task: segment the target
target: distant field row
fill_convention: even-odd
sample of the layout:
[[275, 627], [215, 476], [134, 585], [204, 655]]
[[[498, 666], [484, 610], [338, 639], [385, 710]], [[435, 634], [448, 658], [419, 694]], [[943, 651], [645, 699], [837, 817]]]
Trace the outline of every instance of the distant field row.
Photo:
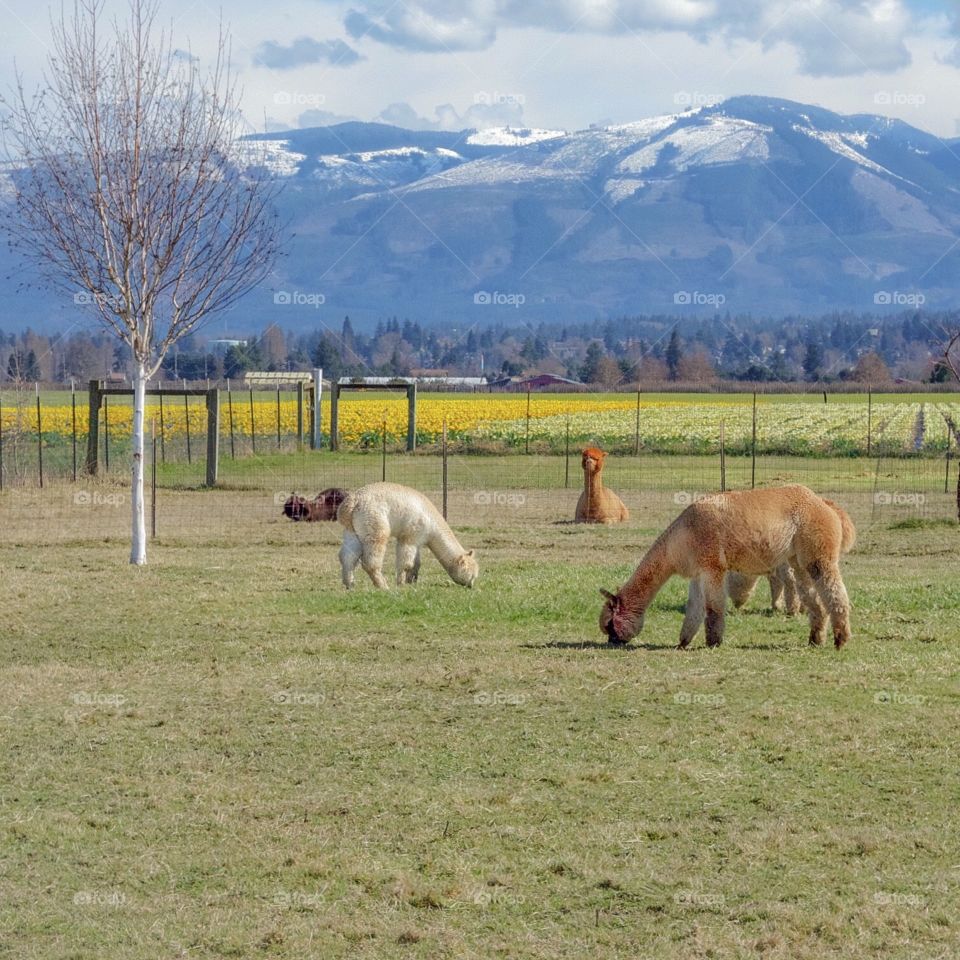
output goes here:
[[[638, 407], [637, 394], [505, 394], [426, 394], [419, 397], [417, 415], [418, 443], [431, 444], [439, 440], [445, 423], [452, 443], [492, 450], [526, 447], [555, 452], [570, 443], [590, 442], [615, 450], [639, 448], [650, 453], [713, 453], [720, 449], [721, 433], [731, 454], [751, 448], [754, 427], [752, 395], [641, 394]], [[864, 396], [842, 395], [830, 396], [827, 402], [806, 396], [768, 395], [756, 399], [757, 452], [815, 456], [834, 455], [849, 456], [881, 451], [890, 454], [942, 454], [949, 444], [946, 416], [960, 422], [960, 400], [953, 394], [877, 395], [869, 406]], [[221, 405], [221, 436], [239, 438], [291, 437], [297, 432], [298, 408], [290, 394], [254, 393], [235, 392]], [[396, 394], [379, 393], [348, 397], [341, 403], [339, 421], [341, 443], [363, 449], [380, 445], [385, 430], [389, 444], [401, 443], [407, 431], [407, 401]], [[72, 437], [75, 423], [78, 439], [87, 437], [87, 405], [79, 394], [77, 404], [48, 402], [41, 396], [39, 424], [35, 396], [18, 406], [4, 400], [0, 419], [5, 441], [41, 433], [45, 442], [55, 447]], [[171, 398], [162, 405], [151, 399], [146, 412], [148, 426], [173, 443], [190, 432], [198, 440], [206, 430], [206, 409], [202, 398]], [[125, 398], [112, 398], [100, 415], [101, 431], [121, 443], [131, 435], [132, 408]], [[330, 434], [330, 404], [322, 404], [322, 432]]]

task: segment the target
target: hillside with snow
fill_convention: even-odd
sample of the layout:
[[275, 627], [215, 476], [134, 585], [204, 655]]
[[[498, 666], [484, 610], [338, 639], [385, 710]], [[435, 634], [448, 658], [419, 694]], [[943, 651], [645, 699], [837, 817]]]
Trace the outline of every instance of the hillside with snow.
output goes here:
[[[381, 124], [352, 123], [252, 137], [242, 143], [243, 163], [282, 178], [281, 211], [292, 237], [270, 283], [237, 306], [238, 317], [260, 327], [274, 318], [290, 326], [316, 324], [316, 310], [290, 306], [279, 316], [271, 292], [280, 289], [323, 293], [323, 317], [349, 314], [360, 322], [395, 315], [460, 323], [578, 320], [634, 312], [723, 311], [786, 314], [841, 309], [868, 311], [914, 304], [951, 308], [960, 296], [960, 149], [901, 121], [871, 115], [843, 116], [821, 108], [761, 97], [740, 97], [696, 110], [578, 131], [512, 127], [458, 132], [412, 131]], [[18, 313], [45, 310], [43, 299], [16, 306]], [[0, 290], [0, 302], [13, 303], [9, 283]], [[502, 293], [508, 297], [477, 298], [477, 292]]]

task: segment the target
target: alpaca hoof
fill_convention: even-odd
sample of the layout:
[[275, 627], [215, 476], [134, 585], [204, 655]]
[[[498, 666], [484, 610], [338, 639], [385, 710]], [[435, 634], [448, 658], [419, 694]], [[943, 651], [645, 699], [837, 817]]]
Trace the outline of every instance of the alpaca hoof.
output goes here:
[[849, 638], [845, 636], [836, 636], [834, 640], [835, 649], [839, 650], [845, 645]]
[[706, 642], [706, 646], [709, 648], [716, 648], [720, 646], [722, 642], [722, 639], [708, 639]]
[[689, 641], [680, 641], [677, 646], [676, 649], [680, 651], [685, 651], [689, 649]]
[[811, 632], [808, 643], [810, 647], [821, 647], [824, 641], [822, 636]]
[[608, 638], [608, 645], [615, 647], [625, 647], [629, 641], [620, 639]]

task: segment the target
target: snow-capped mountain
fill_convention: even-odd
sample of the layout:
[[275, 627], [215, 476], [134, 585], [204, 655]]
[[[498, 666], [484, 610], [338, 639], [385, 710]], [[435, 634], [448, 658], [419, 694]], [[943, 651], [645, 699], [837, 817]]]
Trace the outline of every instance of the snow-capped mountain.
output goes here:
[[960, 146], [895, 120], [871, 115], [842, 116], [821, 108], [761, 97], [740, 97], [698, 110], [573, 132], [510, 128], [452, 133], [359, 123], [251, 137], [244, 144], [246, 163], [265, 166], [285, 181], [280, 205], [294, 235], [268, 289], [253, 293], [235, 309], [236, 323], [316, 326], [315, 308], [273, 304], [276, 289], [323, 293], [322, 317], [366, 320], [395, 314], [459, 324], [547, 319], [586, 319], [612, 314], [726, 310], [783, 314], [845, 308], [865, 311], [925, 304], [933, 309], [956, 305], [960, 296]]

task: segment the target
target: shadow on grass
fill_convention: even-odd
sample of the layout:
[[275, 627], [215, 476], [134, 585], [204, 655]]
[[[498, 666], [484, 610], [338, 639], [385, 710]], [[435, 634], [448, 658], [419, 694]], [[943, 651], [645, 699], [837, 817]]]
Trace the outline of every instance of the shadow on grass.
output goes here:
[[643, 650], [651, 651], [660, 650], [676, 650], [676, 644], [632, 643], [622, 645], [612, 644], [607, 641], [551, 641], [540, 644], [530, 643], [519, 645], [523, 649], [533, 649], [538, 650], [551, 649], [587, 650], [591, 649], [604, 650], [616, 653], [624, 652], [628, 653]]

